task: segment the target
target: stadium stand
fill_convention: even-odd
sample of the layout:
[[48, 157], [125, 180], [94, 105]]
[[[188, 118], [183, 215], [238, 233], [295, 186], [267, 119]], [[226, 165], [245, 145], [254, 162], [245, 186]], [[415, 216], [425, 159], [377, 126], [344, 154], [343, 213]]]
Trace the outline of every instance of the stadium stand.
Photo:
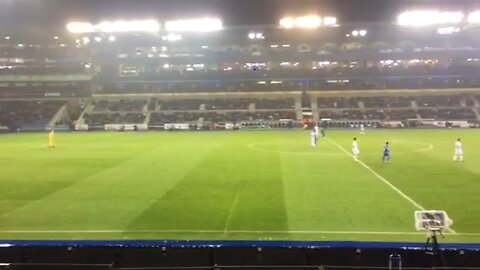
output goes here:
[[286, 119], [293, 120], [297, 118], [295, 112], [289, 111], [263, 111], [261, 112], [231, 112], [227, 113], [227, 121], [239, 122], [242, 121], [260, 121], [277, 120]]
[[317, 103], [319, 108], [358, 108], [358, 104], [356, 100], [352, 98], [345, 98], [339, 97], [337, 98], [330, 97], [326, 98], [318, 98], [318, 99]]
[[95, 103], [94, 111], [142, 111], [147, 103], [147, 101], [145, 100], [123, 100], [115, 101], [103, 100], [98, 101], [100, 102]]
[[108, 124], [140, 124], [144, 122], [146, 115], [141, 113], [112, 113], [108, 114], [104, 113], [94, 113], [90, 114], [85, 114], [84, 117], [86, 124], [94, 126], [102, 126]]
[[238, 109], [243, 110], [249, 109], [250, 104], [251, 104], [257, 101], [254, 99], [249, 98], [247, 99], [220, 99], [206, 100], [204, 104], [205, 104], [205, 109], [208, 110], [234, 110]]
[[182, 100], [175, 100], [159, 101], [161, 111], [162, 110], [170, 110], [174, 111], [189, 110], [199, 110], [201, 104], [205, 104], [203, 100], [188, 99], [184, 99]]
[[396, 96], [394, 97], [362, 97], [359, 101], [363, 102], [364, 106], [368, 108], [381, 108], [400, 107], [409, 107], [411, 106], [410, 99], [406, 97], [400, 97]]
[[53, 101], [0, 101], [0, 124], [15, 129], [27, 130], [44, 129], [48, 122], [64, 103], [65, 102]]
[[294, 99], [290, 98], [285, 98], [281, 99], [260, 99], [255, 101], [255, 108], [258, 109], [294, 109]]

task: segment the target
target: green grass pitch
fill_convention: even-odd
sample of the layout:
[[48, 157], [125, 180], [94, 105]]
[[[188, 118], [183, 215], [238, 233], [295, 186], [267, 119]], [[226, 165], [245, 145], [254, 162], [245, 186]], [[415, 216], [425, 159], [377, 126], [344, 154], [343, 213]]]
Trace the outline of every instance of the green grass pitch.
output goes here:
[[[425, 241], [425, 234], [416, 232], [414, 226], [415, 203], [427, 209], [446, 210], [455, 223], [443, 242], [480, 242], [480, 130], [378, 130], [362, 135], [357, 131], [328, 131], [326, 139], [320, 139], [317, 149], [311, 149], [309, 131], [286, 131], [192, 132], [139, 132], [57, 133], [57, 148], [47, 149], [47, 133], [0, 135], [0, 239], [190, 239], [315, 240]], [[465, 156], [465, 163], [453, 163], [454, 142], [458, 136], [463, 140]], [[360, 162], [355, 162], [349, 154], [353, 136], [358, 137], [361, 153]], [[386, 140], [391, 141], [392, 161], [386, 165], [381, 162], [382, 146]]]

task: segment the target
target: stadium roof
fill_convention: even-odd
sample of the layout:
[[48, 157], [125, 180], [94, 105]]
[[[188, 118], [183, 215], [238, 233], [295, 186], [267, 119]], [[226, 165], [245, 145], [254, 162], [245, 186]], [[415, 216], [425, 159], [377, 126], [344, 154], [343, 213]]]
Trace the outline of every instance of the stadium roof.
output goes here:
[[188, 17], [207, 16], [217, 16], [223, 19], [225, 26], [260, 25], [276, 24], [281, 17], [316, 13], [320, 15], [332, 15], [338, 17], [340, 23], [370, 22], [393, 21], [398, 13], [407, 9], [427, 8], [450, 9], [460, 9], [464, 11], [479, 9], [480, 5], [477, 0], [81, 0], [0, 0], [2, 7], [0, 11], [0, 21], [2, 28], [23, 25], [41, 25], [47, 27], [63, 26], [67, 21], [75, 20], [100, 21], [98, 20], [153, 18], [164, 20]]

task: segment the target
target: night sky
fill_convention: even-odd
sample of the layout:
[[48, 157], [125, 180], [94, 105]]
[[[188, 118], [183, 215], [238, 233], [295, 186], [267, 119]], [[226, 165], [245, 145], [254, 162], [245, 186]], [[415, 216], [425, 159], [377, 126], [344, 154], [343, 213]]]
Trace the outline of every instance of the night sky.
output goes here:
[[275, 25], [281, 17], [288, 15], [297, 15], [312, 14], [337, 16], [340, 23], [375, 22], [393, 21], [398, 13], [406, 9], [425, 8], [436, 8], [448, 10], [458, 10], [468, 12], [469, 10], [480, 9], [480, 1], [476, 0], [0, 0], [0, 29], [8, 27], [25, 25], [60, 26], [71, 20], [83, 20], [95, 22], [102, 20], [155, 18], [161, 21], [171, 19], [194, 17], [206, 15], [219, 17], [223, 19], [225, 25]]

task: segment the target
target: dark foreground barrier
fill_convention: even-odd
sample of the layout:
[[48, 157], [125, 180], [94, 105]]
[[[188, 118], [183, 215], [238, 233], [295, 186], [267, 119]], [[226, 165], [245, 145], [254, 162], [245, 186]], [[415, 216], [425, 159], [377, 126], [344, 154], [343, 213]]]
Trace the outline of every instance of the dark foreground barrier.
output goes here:
[[320, 269], [324, 270], [335, 269], [390, 269], [399, 269], [403, 268], [418, 269], [446, 268], [451, 269], [471, 269], [480, 266], [480, 244], [441, 244], [439, 252], [426, 252], [424, 244], [399, 243], [351, 242], [244, 241], [2, 241], [0, 245], [0, 269], [30, 269], [34, 270], [53, 269], [64, 269], [68, 270], [87, 269], [95, 270], [110, 269], [226, 269]]

